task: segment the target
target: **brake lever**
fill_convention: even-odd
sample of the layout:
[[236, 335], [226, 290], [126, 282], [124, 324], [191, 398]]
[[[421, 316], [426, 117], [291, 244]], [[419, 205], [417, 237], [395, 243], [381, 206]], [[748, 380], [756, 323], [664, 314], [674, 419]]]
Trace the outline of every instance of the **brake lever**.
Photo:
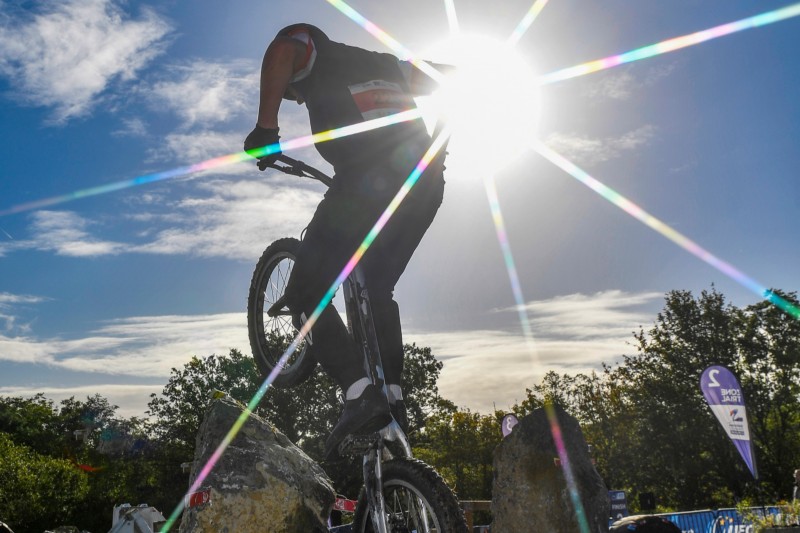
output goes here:
[[283, 165], [279, 165], [275, 163], [270, 163], [262, 161], [258, 161], [258, 168], [263, 171], [268, 168], [272, 168], [284, 173], [297, 176], [304, 177], [306, 176], [303, 173], [302, 169], [294, 166]]

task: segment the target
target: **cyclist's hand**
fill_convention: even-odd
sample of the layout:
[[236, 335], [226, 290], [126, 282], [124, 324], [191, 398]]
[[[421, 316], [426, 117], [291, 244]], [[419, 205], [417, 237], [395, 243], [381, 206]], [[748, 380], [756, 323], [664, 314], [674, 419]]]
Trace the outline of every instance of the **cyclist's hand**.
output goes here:
[[[259, 169], [264, 170], [268, 166], [274, 163], [281, 154], [279, 145], [277, 144], [280, 138], [278, 134], [279, 128], [263, 128], [257, 125], [244, 140], [244, 150], [253, 157], [259, 158], [258, 165]], [[258, 153], [263, 153], [259, 149], [270, 145], [275, 145], [276, 151], [273, 153], [259, 157]]]

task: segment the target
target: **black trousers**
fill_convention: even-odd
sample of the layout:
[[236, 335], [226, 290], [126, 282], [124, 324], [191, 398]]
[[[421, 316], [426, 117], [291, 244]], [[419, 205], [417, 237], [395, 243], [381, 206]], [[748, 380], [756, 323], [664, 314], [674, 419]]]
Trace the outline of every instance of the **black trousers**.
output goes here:
[[[317, 208], [300, 247], [286, 290], [287, 299], [291, 312], [310, 316], [414, 168], [414, 164], [398, 170], [391, 164], [335, 170], [334, 182]], [[403, 365], [403, 343], [398, 305], [393, 297], [394, 288], [442, 202], [444, 184], [442, 163], [433, 163], [422, 175], [362, 257], [360, 264], [364, 271], [371, 300], [374, 321], [387, 383], [400, 384]], [[312, 329], [314, 355], [328, 374], [346, 391], [347, 387], [366, 375], [361, 354], [334, 306], [330, 303], [324, 310]]]

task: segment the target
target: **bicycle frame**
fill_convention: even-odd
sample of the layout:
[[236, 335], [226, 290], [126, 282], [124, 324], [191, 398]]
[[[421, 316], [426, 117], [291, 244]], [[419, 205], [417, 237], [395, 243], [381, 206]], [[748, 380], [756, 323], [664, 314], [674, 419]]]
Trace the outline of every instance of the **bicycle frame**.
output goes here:
[[[349, 329], [364, 357], [364, 368], [373, 384], [379, 386], [388, 404], [388, 393], [385, 381], [382, 361], [373, 320], [370, 301], [364, 272], [360, 265], [357, 265], [343, 283], [343, 293]], [[386, 506], [383, 495], [382, 461], [391, 459], [392, 455], [385, 445], [389, 442], [397, 442], [404, 457], [413, 458], [412, 451], [407, 437], [397, 421], [393, 420], [390, 424], [375, 434], [359, 439], [356, 445], [363, 447], [362, 467], [365, 490], [375, 533], [389, 533]], [[281, 154], [280, 161], [289, 166], [267, 165], [285, 173], [314, 179], [328, 186], [332, 185], [332, 178], [305, 164]], [[423, 517], [425, 533], [431, 529]], [[346, 445], [346, 440], [339, 449]]]
[[[373, 384], [380, 385], [384, 396], [388, 398], [381, 357], [372, 316], [365, 275], [358, 264], [343, 284], [346, 313], [352, 334], [364, 354], [365, 369]], [[396, 421], [392, 420], [390, 424], [378, 433], [379, 437], [373, 441], [363, 456], [363, 475], [367, 499], [371, 510], [370, 514], [376, 533], [388, 533], [387, 514], [382, 488], [383, 484], [381, 462], [385, 457], [390, 459], [391, 455], [385, 446], [386, 442], [399, 442], [404, 456], [408, 458], [413, 456], [407, 437]], [[429, 529], [425, 523], [425, 530]]]

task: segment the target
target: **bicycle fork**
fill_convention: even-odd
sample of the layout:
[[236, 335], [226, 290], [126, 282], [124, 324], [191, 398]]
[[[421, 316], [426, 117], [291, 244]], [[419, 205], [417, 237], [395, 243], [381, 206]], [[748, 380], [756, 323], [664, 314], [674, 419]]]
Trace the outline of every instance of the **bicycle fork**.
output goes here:
[[363, 462], [363, 478], [365, 481], [365, 489], [374, 531], [377, 533], [389, 533], [389, 527], [387, 521], [388, 514], [386, 508], [382, 487], [383, 483], [381, 461], [381, 452], [380, 447], [373, 447], [364, 455]]

